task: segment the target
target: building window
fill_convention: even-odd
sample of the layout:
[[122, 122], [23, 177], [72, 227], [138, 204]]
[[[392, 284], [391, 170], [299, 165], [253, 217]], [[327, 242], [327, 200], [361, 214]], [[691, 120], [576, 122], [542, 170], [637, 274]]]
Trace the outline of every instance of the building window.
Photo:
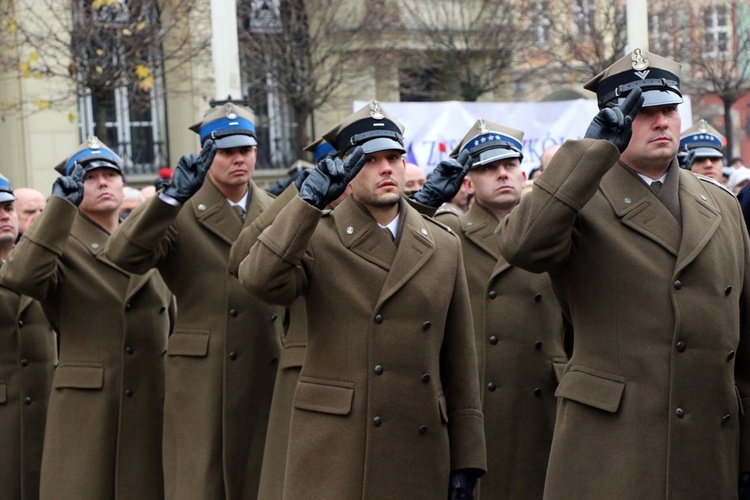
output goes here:
[[282, 29], [280, 7], [279, 0], [251, 0], [247, 23], [248, 29], [255, 34], [276, 34], [281, 33]]
[[550, 15], [550, 6], [548, 0], [542, 0], [533, 3], [530, 7], [529, 12], [529, 26], [528, 30], [535, 44], [545, 44], [549, 42], [549, 33], [551, 24]]
[[703, 19], [705, 32], [704, 43], [704, 57], [711, 58], [725, 57], [727, 55], [728, 47], [729, 18], [727, 5], [717, 5], [703, 8]]
[[591, 37], [595, 30], [596, 26], [596, 11], [595, 0], [574, 0], [574, 20], [577, 31], [578, 34], [587, 37]]
[[668, 16], [666, 12], [660, 12], [649, 15], [650, 51], [661, 54], [671, 54], [671, 45], [674, 39]]

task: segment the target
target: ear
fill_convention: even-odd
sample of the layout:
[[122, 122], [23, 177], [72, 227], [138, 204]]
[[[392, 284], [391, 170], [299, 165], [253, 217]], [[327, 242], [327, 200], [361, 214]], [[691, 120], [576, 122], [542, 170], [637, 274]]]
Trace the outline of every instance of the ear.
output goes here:
[[462, 187], [466, 190], [468, 194], [473, 195], [475, 194], [474, 187], [473, 189], [473, 184], [469, 176], [465, 176], [462, 182]]

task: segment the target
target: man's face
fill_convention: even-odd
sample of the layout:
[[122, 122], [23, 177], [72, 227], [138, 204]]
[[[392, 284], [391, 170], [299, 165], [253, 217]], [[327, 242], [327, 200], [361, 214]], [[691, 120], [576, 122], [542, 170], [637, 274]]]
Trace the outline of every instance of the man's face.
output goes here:
[[20, 233], [26, 232], [32, 223], [46, 206], [46, 201], [43, 195], [39, 192], [33, 189], [27, 188], [20, 188], [13, 191], [16, 198], [15, 207], [18, 218], [18, 228]]
[[131, 214], [133, 210], [139, 206], [142, 202], [138, 199], [123, 199], [122, 203], [119, 209], [120, 216], [124, 218]]
[[394, 150], [386, 150], [372, 153], [366, 155], [366, 163], [362, 169], [351, 182], [352, 194], [355, 199], [367, 207], [386, 207], [395, 205], [399, 203], [404, 187], [405, 162], [400, 151]]
[[526, 179], [526, 173], [521, 169], [519, 158], [510, 158], [497, 161], [474, 168], [468, 172], [474, 192], [475, 200], [486, 208], [503, 211], [512, 209], [520, 200]]
[[406, 163], [405, 172], [405, 179], [404, 190], [407, 192], [414, 192], [420, 190], [424, 185], [426, 181], [426, 176], [420, 168], [414, 164]]
[[257, 155], [257, 147], [253, 146], [247, 146], [228, 149], [218, 149], [208, 173], [209, 177], [214, 184], [220, 187], [224, 186], [231, 187], [248, 184], [254, 172]]
[[721, 182], [723, 174], [722, 173], [723, 163], [721, 158], [699, 157], [694, 160], [690, 170], [695, 173], [700, 174], [718, 181]]
[[121, 174], [116, 170], [108, 168], [98, 168], [93, 170], [86, 172], [84, 182], [84, 192], [83, 199], [79, 207], [82, 212], [88, 214], [107, 214], [113, 212], [117, 212], [122, 203], [123, 193], [123, 182]]
[[665, 169], [669, 164], [678, 151], [681, 124], [681, 120], [676, 104], [642, 108], [632, 123], [632, 136], [627, 147], [620, 157], [621, 161], [636, 171]]
[[17, 213], [15, 209], [13, 200], [8, 202], [0, 203], [0, 244], [12, 244], [16, 240], [18, 233], [18, 222]]

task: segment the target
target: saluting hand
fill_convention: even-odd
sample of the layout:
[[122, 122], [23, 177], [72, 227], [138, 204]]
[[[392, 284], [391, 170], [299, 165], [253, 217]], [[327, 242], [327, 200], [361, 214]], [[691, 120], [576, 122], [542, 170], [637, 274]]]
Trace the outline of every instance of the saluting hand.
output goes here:
[[366, 161], [366, 156], [362, 148], [358, 146], [343, 162], [337, 158], [326, 158], [320, 161], [315, 168], [306, 177], [299, 188], [301, 198], [317, 208], [322, 210], [330, 203], [338, 198], [345, 190], [350, 181], [359, 173]]
[[600, 139], [609, 141], [616, 146], [621, 153], [626, 149], [632, 135], [632, 123], [640, 110], [643, 103], [642, 89], [635, 87], [619, 106], [602, 109], [593, 119], [585, 135], [585, 138]]
[[472, 164], [472, 160], [468, 151], [463, 149], [456, 159], [451, 158], [441, 161], [438, 165], [428, 177], [423, 187], [412, 196], [415, 201], [431, 207], [438, 207], [443, 203], [447, 202], [454, 198], [459, 191], [464, 178]]
[[175, 169], [171, 183], [164, 191], [165, 195], [170, 196], [183, 205], [202, 185], [218, 149], [212, 139], [208, 139], [204, 144], [200, 155], [194, 154], [181, 157]]
[[82, 166], [77, 164], [69, 175], [59, 177], [54, 181], [51, 194], [64, 198], [76, 206], [79, 206], [83, 198], [84, 192], [84, 182], [86, 174]]

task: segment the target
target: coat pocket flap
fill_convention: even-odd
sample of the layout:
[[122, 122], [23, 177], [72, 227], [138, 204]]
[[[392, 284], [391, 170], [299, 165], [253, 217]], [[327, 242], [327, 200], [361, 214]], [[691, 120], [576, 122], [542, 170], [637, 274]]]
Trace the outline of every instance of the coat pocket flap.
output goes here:
[[557, 397], [565, 398], [612, 413], [618, 410], [625, 386], [624, 382], [577, 370], [575, 368], [565, 373], [555, 393]]
[[7, 384], [4, 382], [0, 382], [0, 404], [6, 404], [7, 402]]
[[204, 357], [207, 355], [210, 336], [207, 332], [175, 332], [169, 337], [167, 351], [167, 355], [178, 356], [187, 356]]
[[302, 367], [304, 361], [306, 350], [306, 345], [290, 345], [283, 347], [280, 357], [280, 369], [293, 368], [297, 368]]
[[352, 383], [352, 387], [328, 385], [300, 380], [295, 391], [294, 402], [294, 407], [297, 409], [307, 410], [338, 415], [347, 415], [351, 412], [354, 389]]
[[53, 388], [103, 389], [104, 376], [104, 366], [95, 364], [87, 365], [59, 365], [55, 370], [53, 382]]

